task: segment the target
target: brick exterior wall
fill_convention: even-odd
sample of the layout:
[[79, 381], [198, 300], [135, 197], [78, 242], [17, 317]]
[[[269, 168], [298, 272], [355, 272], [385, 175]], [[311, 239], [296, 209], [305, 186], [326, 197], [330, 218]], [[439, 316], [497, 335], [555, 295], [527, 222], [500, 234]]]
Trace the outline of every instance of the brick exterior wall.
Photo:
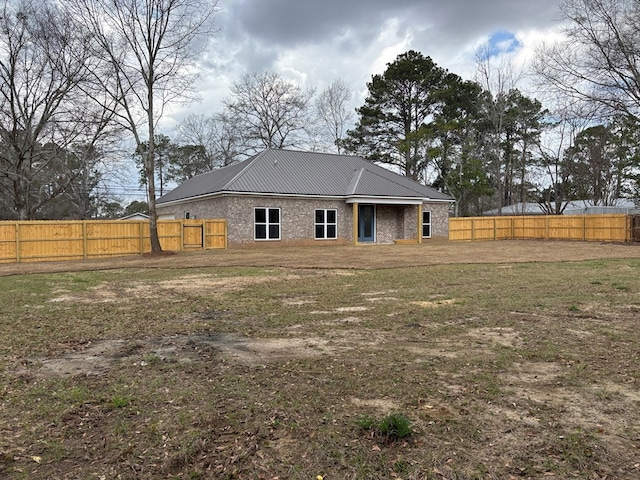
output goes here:
[[[223, 195], [216, 197], [167, 206], [158, 205], [158, 216], [166, 218], [184, 218], [188, 211], [190, 218], [220, 218], [227, 219], [228, 245], [281, 243], [286, 242], [321, 244], [353, 243], [353, 205], [338, 199], [315, 199], [272, 197], [260, 197], [237, 195]], [[376, 243], [391, 243], [399, 239], [409, 240], [416, 238], [417, 230], [418, 210], [416, 205], [376, 205]], [[254, 211], [255, 207], [280, 208], [281, 241], [254, 240]], [[335, 209], [337, 213], [337, 240], [315, 240], [314, 214], [316, 209]], [[448, 236], [448, 204], [423, 204], [423, 211], [430, 210], [432, 217], [432, 237]]]
[[414, 205], [404, 207], [403, 224], [403, 230], [398, 231], [403, 232], [403, 236], [398, 238], [407, 239], [415, 239], [418, 234], [417, 230], [418, 226], [418, 206]]
[[431, 210], [431, 216], [432, 226], [431, 237], [443, 237], [448, 238], [449, 233], [448, 231], [449, 211], [450, 203], [437, 203], [429, 204], [425, 203], [423, 206], [423, 211], [427, 210]]

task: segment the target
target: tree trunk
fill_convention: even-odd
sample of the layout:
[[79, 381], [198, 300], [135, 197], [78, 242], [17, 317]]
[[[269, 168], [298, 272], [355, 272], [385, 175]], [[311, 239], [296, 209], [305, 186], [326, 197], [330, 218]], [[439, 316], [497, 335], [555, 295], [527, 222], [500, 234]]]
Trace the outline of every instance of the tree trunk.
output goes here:
[[[159, 238], [157, 224], [156, 200], [155, 197], [155, 177], [152, 165], [153, 160], [147, 157], [145, 168], [147, 178], [147, 182], [149, 202], [150, 232], [150, 244], [152, 253], [161, 253], [162, 249]], [[149, 162], [151, 162], [151, 167], [149, 167]]]
[[155, 143], [156, 139], [155, 132], [154, 97], [153, 81], [154, 75], [153, 66], [150, 66], [149, 76], [147, 80], [147, 95], [148, 107], [147, 111], [148, 131], [148, 148], [146, 157], [144, 156], [148, 190], [149, 204], [150, 230], [150, 244], [152, 253], [161, 253], [162, 249], [159, 238], [157, 226], [157, 222], [155, 178]]
[[147, 173], [147, 181], [149, 201], [150, 232], [150, 244], [152, 253], [161, 253], [162, 249], [159, 238], [157, 224], [157, 217], [155, 193], [155, 182], [153, 170], [145, 169]]

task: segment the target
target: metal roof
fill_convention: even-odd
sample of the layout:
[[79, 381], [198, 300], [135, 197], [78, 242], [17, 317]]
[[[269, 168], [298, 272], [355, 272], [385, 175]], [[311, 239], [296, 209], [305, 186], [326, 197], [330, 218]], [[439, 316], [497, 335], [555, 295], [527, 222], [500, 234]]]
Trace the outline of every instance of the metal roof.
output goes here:
[[[605, 214], [627, 214], [627, 215], [640, 213], [640, 209], [636, 207], [636, 205], [632, 199], [619, 198], [614, 201], [614, 205], [607, 206], [593, 205], [593, 201], [583, 200], [568, 201], [565, 206], [563, 211], [563, 215]], [[483, 216], [492, 216], [503, 215], [507, 216], [518, 215], [546, 215], [547, 213], [540, 204], [531, 202], [519, 203], [497, 209], [488, 210], [482, 213]], [[555, 202], [552, 202], [552, 206], [556, 206]]]
[[180, 201], [222, 193], [234, 193], [309, 196], [349, 197], [354, 196], [426, 199], [441, 201], [454, 201], [452, 197], [358, 157], [353, 156], [285, 150], [268, 149], [240, 163], [193, 177], [157, 200], [158, 204]]

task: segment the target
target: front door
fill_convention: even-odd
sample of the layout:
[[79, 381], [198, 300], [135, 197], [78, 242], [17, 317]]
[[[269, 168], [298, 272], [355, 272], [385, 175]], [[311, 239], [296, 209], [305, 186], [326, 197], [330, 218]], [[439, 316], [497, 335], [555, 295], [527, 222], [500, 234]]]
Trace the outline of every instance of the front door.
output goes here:
[[375, 205], [358, 205], [358, 242], [375, 242]]

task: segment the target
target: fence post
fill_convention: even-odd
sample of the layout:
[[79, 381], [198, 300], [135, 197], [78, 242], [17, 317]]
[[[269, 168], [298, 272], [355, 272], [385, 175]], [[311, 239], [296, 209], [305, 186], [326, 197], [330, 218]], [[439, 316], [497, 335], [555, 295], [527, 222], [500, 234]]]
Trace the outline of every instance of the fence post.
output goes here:
[[184, 244], [185, 242], [184, 237], [185, 221], [184, 219], [180, 219], [179, 223], [180, 227], [180, 252], [184, 251]]
[[585, 241], [586, 241], [586, 215], [583, 215], [582, 220], [583, 225], [582, 232], [582, 240]]
[[547, 215], [545, 217], [545, 240], [548, 240], [549, 238], [549, 225], [550, 217], [551, 216]]
[[21, 258], [20, 231], [20, 223], [16, 221], [15, 230], [15, 238], [16, 258], [16, 262], [19, 263], [21, 262]]
[[494, 229], [493, 240], [495, 241], [497, 237], [497, 222], [496, 217], [494, 217], [493, 222], [493, 231]]
[[87, 231], [87, 227], [86, 220], [83, 220], [82, 225], [83, 246], [83, 259], [87, 260], [88, 256], [88, 244]]
[[139, 236], [140, 254], [142, 255], [144, 252], [144, 243], [143, 226], [143, 222], [142, 220], [138, 222], [139, 226]]

